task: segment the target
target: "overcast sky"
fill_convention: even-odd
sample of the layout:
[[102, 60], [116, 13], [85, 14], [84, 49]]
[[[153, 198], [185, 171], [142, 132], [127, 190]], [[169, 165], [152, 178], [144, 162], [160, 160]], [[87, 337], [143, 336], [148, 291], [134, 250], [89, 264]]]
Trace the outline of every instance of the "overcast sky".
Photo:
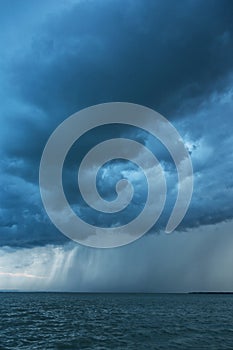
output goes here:
[[[99, 291], [150, 291], [233, 290], [233, 84], [233, 2], [229, 0], [191, 0], [179, 1], [174, 5], [174, 1], [114, 0], [51, 0], [40, 2], [35, 0], [13, 1], [1, 0], [0, 5], [1, 30], [0, 35], [0, 116], [1, 120], [0, 137], [1, 166], [0, 211], [0, 289]], [[100, 142], [115, 137], [128, 137], [142, 143], [154, 152], [166, 171], [168, 188], [168, 196], [163, 214], [157, 224], [143, 238], [125, 247], [107, 250], [88, 248], [71, 241], [56, 229], [49, 219], [42, 205], [38, 184], [39, 164], [43, 149], [50, 134], [67, 117], [83, 108], [99, 103], [114, 101], [132, 102], [153, 108], [172, 122], [183, 138], [191, 156], [194, 170], [194, 190], [191, 205], [183, 221], [174, 233], [166, 235], [164, 230], [176, 197], [177, 174], [169, 154], [159, 142], [141, 130], [122, 126], [109, 126], [96, 129], [84, 136], [69, 152], [64, 167], [64, 189], [70, 203], [79, 215], [88, 222], [107, 227], [116, 221], [121, 225], [134, 218], [141, 211], [146, 195], [146, 182], [135, 166], [121, 161], [108, 163], [101, 171], [97, 183], [100, 194], [106, 199], [112, 200], [114, 184], [124, 175], [133, 180], [135, 195], [129, 207], [120, 216], [100, 215], [84, 203], [76, 186], [75, 169], [87, 151]]]

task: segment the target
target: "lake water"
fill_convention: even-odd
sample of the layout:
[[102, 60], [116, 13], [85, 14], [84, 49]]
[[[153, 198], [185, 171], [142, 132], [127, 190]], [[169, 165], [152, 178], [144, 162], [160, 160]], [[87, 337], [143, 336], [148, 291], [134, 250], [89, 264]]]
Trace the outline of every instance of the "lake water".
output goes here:
[[152, 294], [89, 294], [67, 293], [0, 293], [0, 349], [93, 349], [97, 350], [104, 349], [134, 349], [138, 350], [149, 349], [195, 349], [199, 350], [204, 349], [233, 349], [233, 295]]

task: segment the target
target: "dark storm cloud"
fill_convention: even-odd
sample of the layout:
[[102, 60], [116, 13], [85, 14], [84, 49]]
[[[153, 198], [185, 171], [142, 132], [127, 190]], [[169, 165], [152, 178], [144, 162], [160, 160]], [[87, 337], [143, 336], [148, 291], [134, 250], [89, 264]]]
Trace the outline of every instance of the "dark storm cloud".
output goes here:
[[[4, 125], [1, 132], [2, 174], [2, 187], [1, 192], [3, 216], [1, 244], [28, 245], [62, 242], [66, 240], [49, 222], [42, 207], [38, 189], [38, 170], [41, 154], [47, 139], [56, 126], [71, 114], [84, 107], [98, 103], [113, 101], [127, 101], [142, 104], [154, 108], [175, 122], [178, 129], [192, 146], [196, 184], [193, 201], [188, 214], [180, 229], [221, 221], [232, 217], [231, 180], [232, 160], [228, 150], [232, 141], [229, 129], [231, 111], [230, 102], [221, 101], [230, 85], [233, 65], [233, 23], [232, 19], [233, 1], [190, 1], [174, 3], [170, 1], [127, 1], [85, 1], [60, 3], [49, 1], [43, 5], [33, 2], [25, 2], [26, 9], [19, 8], [11, 13], [6, 2], [2, 3], [4, 17], [3, 26], [4, 30], [1, 34], [2, 48], [6, 47], [1, 58], [2, 88], [0, 93], [2, 113]], [[110, 128], [92, 137], [92, 141], [84, 139], [82, 146], [83, 152], [100, 139], [117, 134], [115, 129]], [[168, 169], [171, 190], [175, 186], [176, 176], [171, 168], [169, 155], [163, 149], [159, 149], [160, 158]], [[158, 151], [158, 147], [143, 133], [137, 132], [137, 139]], [[174, 194], [167, 206], [162, 223], [166, 221], [176, 194]], [[118, 129], [120, 135], [135, 135], [133, 130]], [[214, 93], [221, 102], [211, 100]], [[224, 185], [228, 189], [223, 197]], [[216, 146], [221, 141], [222, 148]], [[209, 184], [204, 180], [208, 177]]]
[[118, 100], [129, 101], [155, 107], [163, 112], [168, 111], [183, 104], [184, 99], [207, 96], [214, 89], [223, 88], [220, 81], [232, 68], [233, 45], [232, 30], [232, 15], [233, 6], [231, 1], [191, 1], [178, 3], [175, 8], [170, 1], [161, 2], [148, 1], [146, 7], [143, 1], [108, 1], [86, 2], [82, 1], [56, 16], [51, 16], [32, 37], [30, 47], [15, 58], [12, 80], [18, 87], [22, 98], [48, 113], [50, 119], [64, 118], [64, 114], [68, 115], [82, 107], [97, 103]]

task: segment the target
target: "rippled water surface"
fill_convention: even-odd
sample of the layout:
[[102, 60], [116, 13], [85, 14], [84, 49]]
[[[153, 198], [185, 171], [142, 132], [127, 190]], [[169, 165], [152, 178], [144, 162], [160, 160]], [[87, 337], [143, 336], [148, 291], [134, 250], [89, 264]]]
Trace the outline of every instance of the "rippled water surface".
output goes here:
[[173, 294], [97, 294], [55, 293], [0, 293], [0, 349], [134, 349], [138, 350], [145, 349], [217, 349], [233, 349], [233, 295], [203, 295]]

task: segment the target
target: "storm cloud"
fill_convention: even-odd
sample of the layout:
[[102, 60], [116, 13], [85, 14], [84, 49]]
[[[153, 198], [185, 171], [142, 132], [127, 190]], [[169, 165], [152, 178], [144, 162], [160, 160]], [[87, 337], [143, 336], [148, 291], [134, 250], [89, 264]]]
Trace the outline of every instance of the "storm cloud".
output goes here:
[[[57, 126], [71, 114], [91, 105], [114, 101], [132, 102], [150, 107], [161, 113], [174, 124], [183, 139], [192, 159], [194, 171], [194, 191], [190, 207], [175, 235], [185, 234], [192, 236], [206, 229], [210, 238], [210, 232], [217, 225], [223, 226], [233, 218], [233, 138], [232, 134], [233, 92], [233, 4], [231, 0], [215, 1], [188, 0], [184, 2], [160, 1], [127, 0], [113, 1], [49, 1], [42, 3], [27, 0], [20, 4], [14, 0], [11, 7], [6, 0], [1, 2], [0, 65], [1, 82], [0, 91], [1, 126], [0, 133], [1, 170], [0, 245], [14, 250], [7, 253], [18, 257], [22, 249], [29, 249], [32, 255], [41, 249], [63, 252], [67, 259], [90, 261], [103, 254], [107, 258], [108, 253], [92, 252], [94, 258], [90, 258], [85, 247], [76, 248], [51, 223], [43, 207], [40, 196], [38, 182], [39, 165], [43, 149], [49, 136]], [[163, 233], [177, 195], [177, 173], [168, 151], [156, 140], [138, 128], [110, 125], [92, 131], [85, 135], [70, 150], [64, 168], [64, 188], [70, 203], [86, 221], [110, 226], [114, 220], [121, 224], [136, 216], [143, 206], [146, 194], [146, 184], [143, 177], [133, 165], [120, 161], [107, 164], [100, 173], [97, 183], [100, 194], [110, 200], [114, 194], [114, 183], [121, 177], [134, 178], [135, 196], [130, 206], [120, 219], [115, 214], [111, 217], [96, 213], [83, 202], [75, 183], [76, 170], [86, 152], [101, 141], [116, 137], [128, 137], [142, 143], [152, 151], [164, 167], [168, 186], [168, 197], [163, 214], [146, 239], [142, 248], [145, 252], [153, 239], [154, 246], [159, 232]], [[103, 289], [108, 280], [97, 286], [92, 277], [79, 288], [70, 284], [70, 289]], [[44, 288], [63, 289], [54, 278], [52, 284], [43, 284]], [[157, 276], [159, 291], [171, 288]], [[133, 290], [133, 286], [123, 282], [121, 290]], [[135, 259], [138, 252], [134, 244], [129, 250]], [[116, 249], [115, 259], [125, 255], [124, 248], [121, 253]], [[105, 258], [98, 257], [99, 269]], [[142, 278], [135, 275], [135, 285]], [[148, 260], [142, 272], [152, 263]], [[154, 281], [147, 289], [155, 289]], [[121, 267], [110, 266], [120, 272]], [[78, 249], [84, 249], [79, 258]], [[117, 290], [114, 280], [112, 290]], [[9, 278], [9, 272], [1, 277]], [[147, 276], [146, 280], [151, 280], [153, 276]], [[190, 286], [183, 284], [184, 289]]]

